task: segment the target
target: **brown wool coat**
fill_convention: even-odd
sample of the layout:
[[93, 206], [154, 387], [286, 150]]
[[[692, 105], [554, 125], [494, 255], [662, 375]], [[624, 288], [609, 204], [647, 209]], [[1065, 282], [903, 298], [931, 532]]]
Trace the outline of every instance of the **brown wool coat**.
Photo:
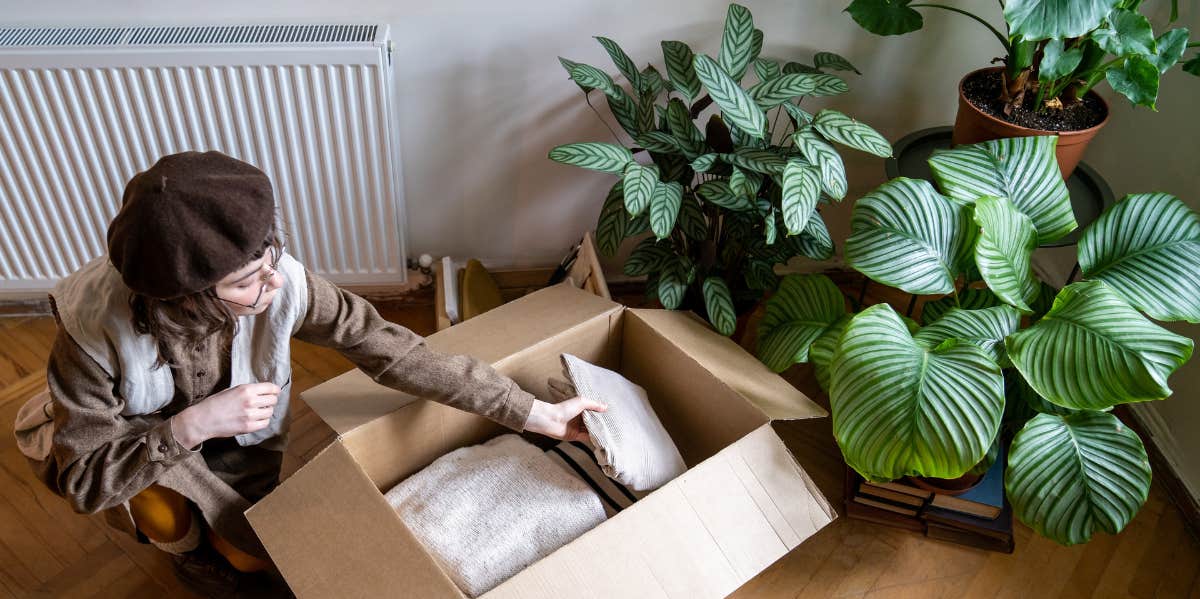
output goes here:
[[[124, 502], [154, 483], [176, 490], [193, 501], [213, 530], [252, 554], [266, 555], [242, 513], [277, 484], [283, 454], [261, 446], [240, 447], [234, 439], [211, 439], [194, 451], [179, 445], [171, 431], [168, 417], [230, 386], [229, 354], [211, 340], [190, 348], [173, 348], [175, 356], [188, 356], [174, 368], [175, 396], [169, 405], [155, 414], [133, 417], [121, 416], [123, 401], [115, 395], [115, 381], [60, 327], [52, 349], [48, 367], [48, 384], [54, 406], [53, 448], [49, 459], [33, 464], [39, 478], [81, 513], [105, 512], [108, 523], [131, 534], [135, 531]], [[440, 354], [427, 348], [422, 338], [406, 328], [383, 319], [369, 302], [305, 270], [309, 302], [307, 314], [294, 338], [337, 350], [378, 383], [487, 417], [517, 432], [523, 428], [535, 398], [487, 364], [469, 356]]]

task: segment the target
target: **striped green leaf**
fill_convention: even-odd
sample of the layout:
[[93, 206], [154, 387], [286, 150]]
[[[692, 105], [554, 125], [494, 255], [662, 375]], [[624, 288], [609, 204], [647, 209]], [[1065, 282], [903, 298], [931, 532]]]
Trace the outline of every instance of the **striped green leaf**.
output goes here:
[[1008, 354], [1027, 382], [1047, 401], [1070, 408], [1097, 410], [1124, 403], [1162, 399], [1172, 394], [1167, 382], [1169, 375], [1190, 358], [1194, 344], [1190, 339], [1172, 333], [1152, 323], [1125, 302], [1115, 291], [1099, 280], [1073, 283], [1060, 291], [1050, 312], [1027, 329], [1011, 335], [1006, 342]]
[[972, 241], [968, 210], [939, 195], [928, 182], [900, 177], [885, 183], [856, 202], [851, 223], [851, 236], [846, 240], [845, 255], [847, 263], [875, 281], [918, 295], [951, 293], [960, 268], [961, 256]]
[[998, 298], [988, 289], [979, 289], [968, 287], [959, 292], [957, 296], [949, 296], [936, 300], [924, 303], [921, 312], [921, 323], [928, 325], [940, 319], [950, 310], [954, 308], [960, 308], [968, 310], [979, 310], [1004, 305], [1002, 301]]
[[685, 43], [678, 41], [663, 41], [661, 44], [664, 56], [664, 60], [668, 76], [676, 91], [685, 96], [689, 104], [698, 99], [701, 93], [701, 84], [694, 69], [694, 55], [691, 49]]
[[847, 59], [837, 54], [829, 52], [818, 52], [814, 57], [814, 64], [817, 69], [831, 69], [847, 71], [851, 71], [857, 74], [862, 75]]
[[636, 89], [640, 92], [656, 97], [664, 91], [665, 87], [665, 83], [661, 75], [653, 65], [648, 65], [639, 73], [639, 85]]
[[764, 217], [764, 231], [765, 241], [767, 245], [771, 245], [775, 244], [777, 237], [777, 217], [774, 207], [768, 203], [768, 208]]
[[733, 154], [720, 154], [721, 158], [730, 164], [741, 168], [768, 175], [781, 175], [788, 162], [785, 158], [774, 152], [766, 150], [744, 149], [737, 149]]
[[754, 29], [752, 36], [750, 63], [752, 63], [760, 57], [764, 42], [765, 35], [760, 29]]
[[657, 289], [659, 302], [667, 309], [673, 310], [678, 308], [681, 303], [688, 284], [688, 272], [686, 263], [673, 257], [665, 262], [658, 279]]
[[627, 165], [633, 162], [632, 152], [622, 146], [599, 142], [581, 142], [557, 146], [549, 152], [549, 159], [565, 164], [616, 174], [623, 173]]
[[672, 135], [658, 131], [649, 131], [635, 138], [635, 142], [640, 146], [650, 152], [667, 153], [681, 153], [682, 151], [678, 142]]
[[818, 261], [827, 260], [832, 257], [834, 250], [833, 242], [828, 230], [819, 212], [814, 210], [808, 219], [804, 229], [800, 235], [791, 237], [795, 244], [799, 254]]
[[625, 205], [630, 216], [637, 216], [649, 206], [651, 198], [659, 181], [659, 173], [657, 168], [653, 166], [643, 166], [632, 161], [627, 167], [623, 175], [624, 187]]
[[999, 367], [984, 350], [970, 343], [948, 339], [931, 351], [914, 340], [905, 322], [885, 303], [865, 309], [851, 320], [843, 334], [831, 368], [831, 402], [834, 434], [848, 464], [870, 481], [888, 481], [907, 475], [952, 478], [959, 477], [982, 459], [995, 439], [1004, 406], [1004, 381]]
[[626, 212], [628, 220], [626, 226], [626, 237], [631, 237], [640, 235], [650, 231], [649, 212], [647, 209], [635, 217], [628, 217], [628, 213]]
[[657, 183], [650, 201], [650, 215], [651, 229], [659, 240], [667, 238], [673, 230], [680, 211], [683, 188], [679, 183], [673, 181], [665, 183]]
[[581, 64], [562, 57], [558, 57], [559, 62], [567, 72], [573, 82], [574, 80], [585, 94], [591, 91], [594, 87], [587, 85], [581, 83], [575, 79], [572, 73], [572, 69]]
[[783, 278], [776, 293], [766, 302], [765, 312], [757, 333], [757, 353], [760, 360], [775, 372], [781, 372], [795, 363], [809, 362], [809, 346], [831, 326], [846, 314], [845, 300], [837, 287], [827, 276], [818, 274], [792, 274]]
[[636, 101], [622, 88], [615, 87], [613, 93], [606, 95], [606, 100], [611, 112], [619, 124], [630, 136], [635, 138], [643, 132], [639, 118], [639, 109]]
[[767, 123], [765, 114], [747, 93], [709, 57], [704, 55], [697, 55], [694, 60], [694, 68], [700, 80], [708, 90], [709, 94], [720, 109], [723, 117], [729, 123], [735, 125], [749, 135], [760, 139], [764, 137]]
[[700, 205], [694, 196], [688, 195], [683, 198], [678, 219], [679, 227], [688, 238], [695, 240], [705, 240], [708, 235], [708, 227], [706, 218]]
[[779, 282], [778, 276], [774, 271], [773, 265], [767, 261], [755, 259], [750, 259], [747, 262], [744, 272], [744, 279], [750, 289], [758, 291], [774, 291]]
[[681, 100], [673, 98], [668, 103], [666, 109], [666, 120], [671, 134], [676, 140], [681, 150], [690, 160], [694, 160], [704, 153], [705, 147], [703, 136], [695, 124], [686, 105]]
[[661, 270], [665, 262], [674, 259], [674, 253], [670, 242], [658, 242], [654, 237], [646, 237], [636, 246], [624, 264], [623, 273], [629, 276], [637, 276], [646, 275]]
[[627, 219], [623, 195], [623, 181], [619, 179], [609, 191], [601, 210], [596, 231], [596, 240], [599, 251], [606, 256], [611, 256], [615, 254], [625, 236]]
[[1148, 497], [1152, 475], [1146, 451], [1139, 437], [1110, 413], [1088, 411], [1066, 416], [1040, 414], [1031, 419], [1013, 439], [1005, 473], [1005, 489], [1017, 517], [1040, 534], [1065, 545], [1087, 542], [1097, 530], [1116, 535], [1131, 521]]
[[1007, 198], [1022, 212], [1030, 217], [1037, 232], [1039, 245], [1058, 240], [1077, 227], [1064, 182], [1055, 157], [1056, 135], [997, 139], [935, 152], [928, 162], [941, 190], [954, 199], [970, 203], [983, 196]]
[[821, 71], [811, 66], [795, 62], [787, 62], [783, 67], [782, 72], [785, 74], [801, 73], [822, 74]]
[[975, 262], [983, 279], [991, 290], [1001, 299], [1023, 312], [1032, 312], [1031, 304], [1040, 291], [1040, 281], [1035, 277], [1030, 260], [1036, 245], [1036, 234], [1031, 219], [1016, 208], [1008, 199], [985, 196], [976, 200], [974, 211], [974, 220], [982, 229], [975, 247]]
[[782, 104], [783, 107], [792, 119], [794, 119], [798, 127], [804, 126], [804, 125], [813, 121], [815, 117], [789, 101]]
[[730, 189], [736, 194], [745, 196], [751, 199], [756, 198], [763, 179], [763, 175], [752, 171], [747, 171], [737, 167], [733, 167], [733, 172], [729, 179]]
[[658, 166], [660, 170], [660, 180], [665, 182], [670, 181], [674, 181], [684, 185], [690, 185], [694, 175], [686, 159], [677, 153], [663, 153], [651, 152], [651, 156], [654, 164]]
[[844, 79], [833, 75], [825, 74], [815, 74], [811, 76], [815, 84], [811, 96], [830, 96], [839, 95], [847, 92], [849, 88]]
[[720, 276], [709, 276], [704, 281], [702, 287], [706, 309], [710, 322], [719, 333], [725, 336], [729, 336], [733, 334], [736, 328], [736, 316], [732, 300], [732, 295], [727, 283]]
[[820, 175], [815, 167], [799, 161], [790, 161], [784, 169], [783, 177], [781, 209], [786, 229], [790, 235], [798, 234], [805, 230], [810, 216], [814, 214], [820, 196], [821, 184]]
[[1131, 194], [1108, 210], [1084, 230], [1078, 244], [1079, 262], [1084, 278], [1104, 281], [1135, 307], [1157, 320], [1200, 322], [1200, 217], [1176, 197], [1162, 193]]
[[705, 173], [712, 169], [716, 161], [721, 156], [718, 154], [704, 154], [692, 161], [691, 166], [693, 170], [699, 173]]
[[933, 349], [948, 339], [957, 339], [971, 343], [983, 349], [993, 360], [1002, 366], [1006, 365], [1008, 361], [1004, 348], [1004, 339], [1010, 334], [1016, 331], [1020, 320], [1020, 313], [1008, 305], [975, 310], [953, 308], [935, 322], [926, 326], [914, 335], [914, 339], [920, 344], [928, 349]]
[[765, 150], [768, 145], [767, 137], [759, 138], [755, 138], [742, 132], [736, 125], [729, 125], [730, 136], [736, 148], [743, 149]]
[[1079, 37], [1097, 28], [1114, 7], [1119, 4], [1121, 0], [1010, 0], [1004, 7], [1003, 15], [1012, 36], [1018, 36], [1030, 41]]
[[755, 72], [760, 82], [769, 80], [782, 75], [781, 67], [777, 61], [769, 59], [759, 58], [754, 61], [754, 66]]
[[829, 109], [825, 109], [818, 112], [812, 119], [812, 125], [825, 138], [858, 150], [882, 157], [890, 157], [892, 153], [892, 147], [886, 139], [872, 128], [853, 119], [839, 112]]
[[793, 137], [795, 147], [801, 151], [805, 158], [819, 169], [821, 185], [824, 192], [837, 201], [844, 198], [847, 188], [846, 173], [841, 157], [833, 147], [829, 144], [811, 127], [803, 127]]
[[788, 74], [775, 77], [755, 84], [746, 91], [759, 107], [766, 110], [788, 102], [794, 97], [812, 94], [817, 87], [817, 75], [803, 74]]
[[831, 367], [835, 353], [843, 333], [851, 319], [851, 315], [845, 315], [829, 326], [811, 345], [809, 349], [809, 359], [813, 365], [815, 374], [819, 385], [827, 394], [830, 390], [831, 376]]
[[701, 198], [718, 206], [735, 211], [749, 211], [755, 208], [749, 197], [733, 192], [728, 181], [716, 180], [703, 183], [696, 188], [696, 192]]
[[620, 73], [628, 80], [636, 91], [641, 88], [639, 72], [635, 64], [632, 60], [616, 42], [608, 38], [597, 36], [595, 38], [605, 49]]
[[656, 116], [655, 95], [650, 93], [643, 93], [639, 98], [637, 106], [637, 116], [636, 120], [638, 133], [644, 133], [656, 130]]
[[751, 62], [757, 54], [754, 47], [754, 25], [751, 12], [743, 6], [731, 3], [728, 8], [718, 60], [719, 67], [734, 81], [740, 81]]
[[568, 72], [572, 79], [579, 85], [584, 88], [590, 88], [599, 89], [605, 93], [611, 95], [616, 88], [616, 86], [609, 75], [598, 69], [589, 65], [580, 63], [573, 63]]

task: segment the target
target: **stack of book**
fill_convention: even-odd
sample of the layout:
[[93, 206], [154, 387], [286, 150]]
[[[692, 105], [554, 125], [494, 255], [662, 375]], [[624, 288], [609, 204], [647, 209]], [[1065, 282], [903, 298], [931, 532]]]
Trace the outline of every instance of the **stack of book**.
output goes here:
[[1011, 509], [1005, 499], [1003, 486], [1004, 456], [1002, 451], [983, 479], [974, 487], [965, 493], [955, 496], [932, 493], [901, 480], [878, 483], [863, 480], [852, 468], [846, 468], [846, 513], [848, 517], [922, 533], [928, 537], [1010, 554], [1014, 550]]

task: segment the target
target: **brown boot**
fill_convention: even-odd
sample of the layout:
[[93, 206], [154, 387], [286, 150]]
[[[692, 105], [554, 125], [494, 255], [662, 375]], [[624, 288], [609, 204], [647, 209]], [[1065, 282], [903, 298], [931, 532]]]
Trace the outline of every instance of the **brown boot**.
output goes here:
[[237, 597], [240, 584], [244, 575], [229, 565], [227, 561], [207, 544], [203, 544], [197, 549], [186, 553], [172, 556], [176, 578], [189, 590], [198, 595], [211, 598], [230, 598]]

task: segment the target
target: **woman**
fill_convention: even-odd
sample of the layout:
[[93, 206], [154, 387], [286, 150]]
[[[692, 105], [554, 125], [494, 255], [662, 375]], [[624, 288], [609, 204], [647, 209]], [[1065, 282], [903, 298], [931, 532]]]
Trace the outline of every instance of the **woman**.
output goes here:
[[48, 393], [32, 399], [18, 415], [17, 439], [42, 480], [81, 513], [105, 512], [110, 523], [175, 555], [179, 578], [205, 595], [229, 594], [265, 579], [247, 573], [271, 571], [266, 554], [241, 513], [277, 485], [285, 442], [290, 384], [290, 339], [294, 338], [336, 349], [379, 383], [485, 416], [515, 431], [528, 430], [561, 439], [584, 439], [581, 410], [605, 408], [577, 397], [554, 405], [542, 402], [476, 358], [436, 354], [412, 331], [382, 319], [368, 302], [311, 273], [283, 251], [270, 181], [260, 169], [217, 152], [186, 152], [165, 157], [127, 183], [121, 209], [108, 228], [108, 252], [62, 281], [50, 298], [59, 327], [48, 366]]

